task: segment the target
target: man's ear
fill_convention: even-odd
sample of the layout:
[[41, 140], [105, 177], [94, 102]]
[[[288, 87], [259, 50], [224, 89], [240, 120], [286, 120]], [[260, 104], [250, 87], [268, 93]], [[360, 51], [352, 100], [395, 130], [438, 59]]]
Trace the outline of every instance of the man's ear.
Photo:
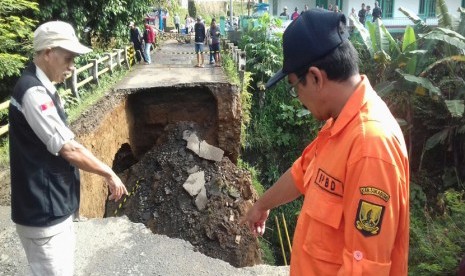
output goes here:
[[324, 83], [324, 72], [319, 69], [319, 68], [312, 66], [309, 69], [310, 76], [314, 79], [312, 81], [321, 89]]

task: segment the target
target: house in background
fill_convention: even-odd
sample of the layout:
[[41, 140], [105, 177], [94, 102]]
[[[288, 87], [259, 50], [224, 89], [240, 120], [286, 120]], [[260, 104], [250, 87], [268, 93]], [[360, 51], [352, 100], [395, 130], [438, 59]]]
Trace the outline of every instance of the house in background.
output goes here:
[[[395, 0], [382, 0], [378, 1], [383, 12], [382, 20], [384, 25], [391, 29], [398, 28], [402, 28], [413, 23], [397, 8], [402, 7], [416, 14], [426, 21], [427, 24], [432, 25], [437, 25], [436, 8], [436, 0], [411, 0], [407, 1]], [[288, 8], [288, 13], [291, 14], [297, 6], [300, 13], [303, 10], [306, 3], [310, 9], [317, 7], [327, 8], [331, 4], [332, 6], [337, 5], [344, 14], [349, 15], [352, 8], [355, 8], [357, 14], [361, 7], [361, 4], [369, 5], [373, 10], [375, 1], [353, 0], [269, 0], [271, 14], [275, 16], [280, 14], [285, 6]], [[459, 12], [457, 11], [459, 7], [465, 7], [465, 0], [445, 0], [447, 6], [451, 15], [459, 19]]]

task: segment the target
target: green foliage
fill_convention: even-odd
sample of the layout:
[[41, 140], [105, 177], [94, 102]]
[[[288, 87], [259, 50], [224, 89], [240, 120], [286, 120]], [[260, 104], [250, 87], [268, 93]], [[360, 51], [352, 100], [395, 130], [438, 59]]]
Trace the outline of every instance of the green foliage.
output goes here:
[[272, 210], [270, 213], [267, 223], [267, 232], [265, 232], [265, 238], [272, 242], [274, 251], [274, 255], [276, 260], [276, 265], [284, 265], [284, 259], [282, 255], [281, 244], [280, 246], [277, 227], [275, 220], [275, 215], [278, 219], [278, 220], [285, 252], [286, 258], [288, 264], [290, 263], [290, 259], [291, 253], [289, 250], [286, 236], [285, 231], [284, 223], [282, 219], [283, 215], [286, 221], [287, 231], [288, 232], [291, 245], [292, 245], [293, 235], [296, 227], [297, 219], [301, 209], [303, 201], [303, 197], [296, 200]]
[[29, 57], [32, 44], [31, 41], [32, 31], [36, 22], [27, 16], [26, 15], [32, 11], [38, 11], [38, 6], [36, 2], [24, 0], [0, 0], [0, 79], [12, 76], [19, 76], [22, 68]]
[[[246, 50], [247, 58], [246, 69], [251, 72], [253, 79], [248, 90], [252, 92], [251, 102], [250, 123], [247, 128], [247, 134], [242, 157], [250, 166], [254, 168], [257, 175], [257, 181], [262, 183], [265, 188], [269, 188], [292, 164], [301, 153], [304, 148], [315, 135], [321, 124], [315, 121], [308, 111], [304, 109], [298, 100], [291, 97], [285, 88], [284, 81], [280, 82], [272, 89], [265, 91], [264, 86], [266, 82], [282, 65], [282, 34], [270, 34], [269, 29], [271, 25], [279, 26], [282, 22], [278, 19], [272, 19], [266, 14], [257, 20], [249, 20], [249, 26], [243, 33], [239, 48]], [[273, 210], [267, 223], [267, 228], [264, 238], [269, 241], [277, 262], [282, 264], [283, 260], [281, 254], [274, 217], [275, 214], [281, 219], [281, 213], [286, 217], [290, 237], [292, 238], [298, 213], [301, 207], [302, 201], [297, 200]], [[282, 234], [284, 238], [284, 229], [281, 223]], [[287, 249], [287, 257], [291, 256]]]
[[9, 168], [10, 159], [9, 158], [9, 142], [8, 137], [3, 137], [0, 141], [0, 170], [3, 170]]
[[270, 265], [274, 265], [277, 263], [273, 254], [273, 250], [271, 248], [271, 244], [261, 237], [261, 238], [258, 239], [260, 248], [262, 252], [262, 259], [265, 265], [266, 264]]
[[188, 1], [188, 14], [193, 17], [197, 17], [197, 11], [195, 3], [195, 1]]
[[[141, 25], [146, 15], [150, 10], [148, 1], [139, 0], [129, 1], [121, 0], [99, 1], [86, 0], [82, 1], [60, 0], [39, 0], [40, 11], [39, 16], [39, 21], [48, 21], [52, 19], [65, 21], [70, 23], [77, 29], [77, 34], [87, 41], [87, 44], [91, 44], [91, 39], [94, 38], [92, 43], [104, 48], [115, 47], [128, 44], [129, 37], [128, 32], [128, 25], [129, 21], [134, 21], [137, 25]], [[85, 33], [84, 28], [88, 28], [91, 32]], [[163, 1], [162, 5], [167, 2]]]
[[465, 244], [465, 210], [464, 191], [459, 192], [452, 190], [448, 190], [439, 196], [436, 203], [436, 209], [443, 211], [435, 214], [429, 211], [425, 204], [424, 199], [426, 197], [419, 186], [413, 185], [411, 188], [411, 215], [409, 269], [409, 275], [456, 275], [456, 270], [462, 257], [463, 251]]

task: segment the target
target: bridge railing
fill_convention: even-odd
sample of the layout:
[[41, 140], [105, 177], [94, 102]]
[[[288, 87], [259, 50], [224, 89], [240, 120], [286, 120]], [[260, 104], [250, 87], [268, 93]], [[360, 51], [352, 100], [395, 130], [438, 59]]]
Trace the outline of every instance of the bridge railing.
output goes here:
[[244, 74], [246, 67], [246, 51], [240, 49], [233, 43], [226, 39], [225, 40], [221, 40], [222, 44], [222, 49], [223, 49], [227, 52], [231, 53], [232, 58], [236, 66], [236, 70], [238, 71], [241, 82], [242, 83], [243, 82]]
[[[91, 59], [89, 63], [79, 68], [73, 70], [72, 74], [65, 79], [65, 92], [67, 93], [71, 92], [74, 97], [79, 101], [80, 99], [79, 92], [79, 88], [91, 82], [96, 83], [98, 86], [100, 76], [106, 73], [113, 72], [115, 68], [124, 66], [129, 69], [135, 62], [134, 48], [131, 46], [127, 46], [123, 49], [116, 49], [109, 53], [105, 53], [101, 58], [95, 59]], [[0, 137], [8, 132], [8, 124], [0, 126]], [[0, 103], [0, 112], [3, 110], [8, 108], [10, 100]], [[79, 80], [78, 76], [84, 72], [88, 72], [90, 76], [82, 80]]]

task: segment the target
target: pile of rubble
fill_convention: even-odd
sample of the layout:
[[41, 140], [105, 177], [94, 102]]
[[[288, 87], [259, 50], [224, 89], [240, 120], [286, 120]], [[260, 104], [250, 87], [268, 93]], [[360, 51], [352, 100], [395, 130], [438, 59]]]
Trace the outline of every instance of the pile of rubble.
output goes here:
[[252, 187], [250, 174], [234, 165], [228, 158], [223, 156], [223, 150], [209, 144], [201, 139], [203, 130], [196, 124], [191, 122], [182, 122], [166, 127], [163, 137], [159, 138], [154, 147], [136, 163], [128, 161], [128, 152], [120, 152], [121, 162], [132, 165], [119, 174], [131, 194], [120, 203], [107, 202], [106, 216], [127, 215], [131, 221], [145, 223], [154, 233], [166, 235], [173, 238], [179, 238], [189, 241], [195, 249], [208, 256], [224, 260], [237, 267], [249, 266], [261, 263], [261, 255], [257, 240], [244, 225], [239, 225], [239, 219], [256, 199], [257, 195]]

